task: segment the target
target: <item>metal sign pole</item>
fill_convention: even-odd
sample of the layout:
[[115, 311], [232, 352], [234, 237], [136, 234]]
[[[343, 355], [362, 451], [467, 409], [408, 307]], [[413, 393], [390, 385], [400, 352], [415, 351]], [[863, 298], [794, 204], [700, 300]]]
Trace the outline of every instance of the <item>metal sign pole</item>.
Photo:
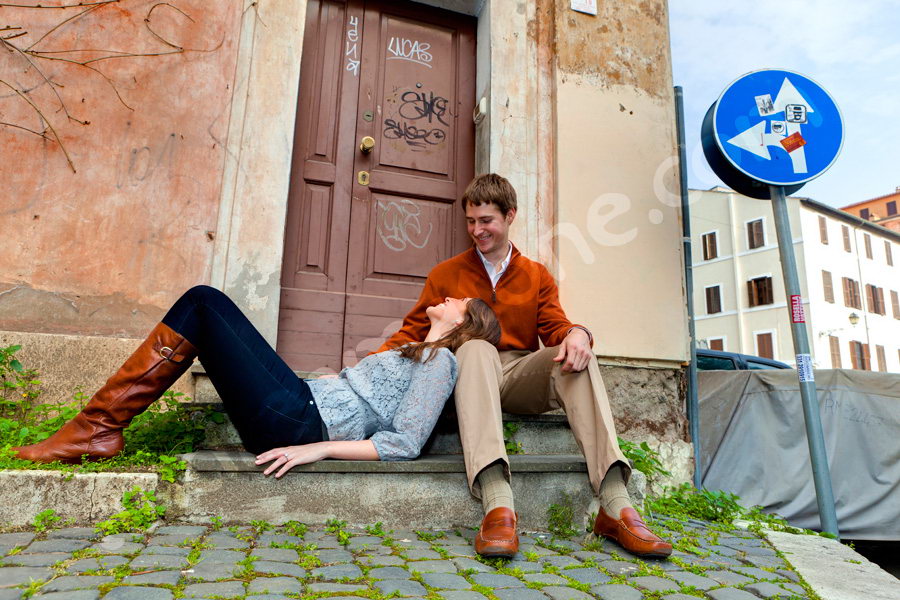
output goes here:
[[822, 428], [808, 340], [803, 311], [800, 288], [793, 246], [786, 200], [783, 186], [773, 186], [769, 188], [773, 208], [775, 224], [789, 311], [791, 315], [791, 328], [796, 357], [801, 397], [820, 520], [823, 531], [839, 536], [833, 493]]

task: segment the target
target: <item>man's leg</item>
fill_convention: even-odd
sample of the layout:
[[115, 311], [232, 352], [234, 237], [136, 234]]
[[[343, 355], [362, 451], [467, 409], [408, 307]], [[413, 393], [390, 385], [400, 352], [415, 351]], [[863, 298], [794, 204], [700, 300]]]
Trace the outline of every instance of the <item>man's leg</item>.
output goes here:
[[[653, 556], [666, 556], [671, 553], [671, 546], [658, 538], [648, 530], [631, 504], [625, 486], [631, 470], [617, 443], [617, 437], [605, 387], [596, 361], [590, 361], [586, 370], [576, 373], [563, 373], [558, 364], [552, 360], [558, 354], [558, 348], [545, 348], [504, 366], [504, 380], [501, 390], [502, 409], [511, 412], [528, 413], [547, 410], [561, 406], [565, 411], [573, 434], [586, 460], [591, 485], [602, 503], [594, 530], [596, 534], [613, 538], [632, 553]], [[544, 398], [539, 397], [546, 390]]]
[[482, 499], [486, 515], [475, 541], [475, 551], [484, 556], [513, 556], [518, 548], [518, 540], [515, 531], [515, 517], [512, 494], [509, 482], [509, 470], [503, 435], [499, 391], [502, 378], [501, 364], [496, 348], [484, 340], [473, 340], [462, 345], [456, 353], [459, 373], [454, 395], [469, 487], [473, 495]]

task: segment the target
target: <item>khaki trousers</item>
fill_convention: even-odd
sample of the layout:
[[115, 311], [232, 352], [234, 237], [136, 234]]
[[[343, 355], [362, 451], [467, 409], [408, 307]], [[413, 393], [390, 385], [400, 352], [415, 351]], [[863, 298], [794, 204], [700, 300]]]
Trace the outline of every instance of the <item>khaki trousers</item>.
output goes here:
[[502, 460], [509, 479], [509, 462], [505, 449], [502, 422], [502, 412], [517, 414], [538, 414], [561, 407], [565, 411], [572, 432], [586, 460], [591, 486], [597, 494], [600, 484], [610, 466], [619, 460], [625, 467], [626, 482], [631, 471], [619, 447], [606, 391], [596, 361], [590, 361], [587, 369], [578, 373], [562, 373], [559, 364], [551, 360], [558, 354], [558, 347], [544, 348], [535, 352], [521, 351], [498, 351], [494, 346], [484, 340], [470, 340], [456, 351], [459, 373], [454, 395], [469, 487], [474, 497], [481, 498], [477, 476], [485, 467]]

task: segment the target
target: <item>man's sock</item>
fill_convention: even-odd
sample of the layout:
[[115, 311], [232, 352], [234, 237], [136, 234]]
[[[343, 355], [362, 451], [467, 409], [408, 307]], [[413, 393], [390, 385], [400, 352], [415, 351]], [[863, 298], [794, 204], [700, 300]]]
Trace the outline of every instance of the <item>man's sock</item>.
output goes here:
[[485, 514], [498, 507], [504, 507], [514, 510], [513, 497], [511, 487], [505, 476], [504, 463], [498, 461], [480, 472], [477, 478], [481, 488], [483, 507]]
[[623, 470], [622, 466], [618, 463], [611, 466], [600, 485], [599, 492], [600, 505], [609, 516], [615, 519], [618, 519], [623, 508], [633, 508], [626, 486]]

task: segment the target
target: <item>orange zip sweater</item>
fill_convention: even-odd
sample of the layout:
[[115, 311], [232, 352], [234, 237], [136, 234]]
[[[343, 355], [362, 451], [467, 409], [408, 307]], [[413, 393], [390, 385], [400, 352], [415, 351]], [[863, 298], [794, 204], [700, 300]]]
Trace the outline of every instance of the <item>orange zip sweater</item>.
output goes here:
[[435, 266], [428, 275], [424, 288], [417, 303], [405, 318], [402, 327], [379, 348], [380, 352], [412, 342], [423, 341], [429, 329], [429, 320], [425, 312], [428, 307], [440, 303], [447, 297], [463, 298], [467, 297], [480, 298], [489, 304], [496, 314], [501, 324], [502, 334], [498, 350], [539, 350], [539, 339], [548, 347], [560, 344], [574, 324], [569, 321], [559, 303], [557, 285], [547, 269], [541, 264], [526, 258], [513, 245], [510, 263], [494, 289], [484, 266], [473, 247]]

